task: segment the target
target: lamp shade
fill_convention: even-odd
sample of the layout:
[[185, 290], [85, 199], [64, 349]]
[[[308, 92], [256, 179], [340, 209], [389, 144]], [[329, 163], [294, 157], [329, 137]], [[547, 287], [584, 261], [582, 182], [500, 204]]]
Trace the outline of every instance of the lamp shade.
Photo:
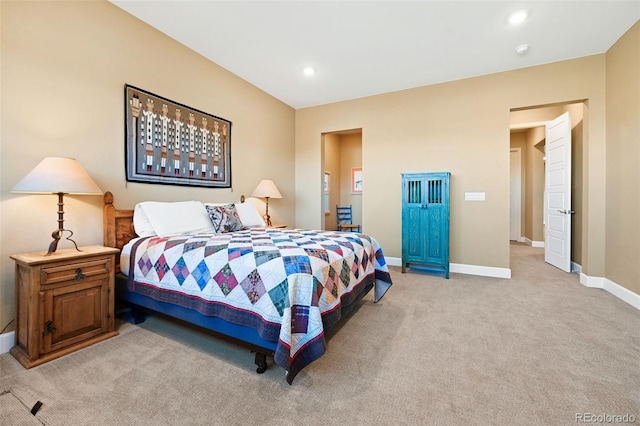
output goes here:
[[272, 180], [262, 180], [258, 185], [253, 192], [251, 196], [261, 198], [282, 198], [281, 194]]
[[59, 157], [46, 157], [28, 174], [12, 188], [12, 192], [27, 193], [58, 193], [92, 195], [98, 195], [104, 193], [75, 159]]

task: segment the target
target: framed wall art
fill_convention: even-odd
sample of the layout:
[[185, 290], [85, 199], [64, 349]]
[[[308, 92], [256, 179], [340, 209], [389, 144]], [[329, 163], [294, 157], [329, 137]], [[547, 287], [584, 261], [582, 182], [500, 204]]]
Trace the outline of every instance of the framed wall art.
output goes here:
[[351, 168], [351, 194], [362, 194], [363, 184], [362, 167], [356, 168]]
[[126, 179], [132, 182], [225, 188], [231, 187], [231, 122], [227, 120], [178, 103], [129, 85], [125, 85], [125, 145]]

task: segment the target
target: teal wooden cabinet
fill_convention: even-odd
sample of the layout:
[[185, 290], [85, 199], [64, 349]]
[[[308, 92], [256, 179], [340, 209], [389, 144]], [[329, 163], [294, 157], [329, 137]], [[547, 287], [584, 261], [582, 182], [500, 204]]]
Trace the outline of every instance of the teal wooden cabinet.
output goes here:
[[402, 174], [402, 273], [406, 272], [406, 267], [412, 267], [439, 272], [443, 272], [445, 277], [449, 279], [449, 202], [450, 172], [438, 172], [436, 173], [412, 173]]

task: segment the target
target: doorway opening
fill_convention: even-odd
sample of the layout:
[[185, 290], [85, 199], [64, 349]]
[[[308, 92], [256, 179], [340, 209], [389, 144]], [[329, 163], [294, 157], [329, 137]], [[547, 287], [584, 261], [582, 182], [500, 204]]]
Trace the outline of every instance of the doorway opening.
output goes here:
[[352, 191], [352, 178], [354, 170], [362, 170], [362, 129], [351, 129], [322, 134], [322, 168], [323, 172], [321, 177], [322, 183], [322, 213], [324, 217], [323, 230], [337, 230], [337, 223], [336, 206], [352, 206], [352, 215], [353, 223], [361, 225], [362, 230], [362, 210], [361, 191]]
[[[571, 215], [569, 228], [571, 271], [580, 271], [582, 260], [582, 229], [584, 218], [582, 209], [583, 199], [583, 174], [586, 170], [584, 148], [587, 138], [585, 122], [588, 118], [588, 103], [585, 99], [549, 105], [515, 108], [510, 111], [510, 160], [520, 164], [511, 164], [510, 185], [511, 208], [510, 215], [510, 240], [534, 247], [550, 248], [544, 246], [548, 236], [545, 215], [546, 160], [545, 156], [546, 140], [546, 124], [566, 113], [570, 116], [571, 124], [570, 189], [571, 195], [570, 199], [571, 210], [576, 213]], [[512, 152], [520, 151], [520, 158]]]

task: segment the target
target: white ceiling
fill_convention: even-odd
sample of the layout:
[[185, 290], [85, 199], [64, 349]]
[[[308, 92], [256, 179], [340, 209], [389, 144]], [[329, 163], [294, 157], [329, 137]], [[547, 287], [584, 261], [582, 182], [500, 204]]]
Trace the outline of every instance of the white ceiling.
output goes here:
[[[331, 1], [323, 0], [271, 1], [109, 0], [118, 6], [219, 65], [296, 109], [558, 61], [606, 52], [640, 17], [640, 0], [532, 1]], [[507, 24], [509, 13], [522, 8], [529, 10], [529, 19], [517, 27]], [[527, 43], [530, 51], [522, 56], [515, 53], [515, 47]], [[305, 66], [313, 66], [318, 71], [311, 78], [301, 72]]]

